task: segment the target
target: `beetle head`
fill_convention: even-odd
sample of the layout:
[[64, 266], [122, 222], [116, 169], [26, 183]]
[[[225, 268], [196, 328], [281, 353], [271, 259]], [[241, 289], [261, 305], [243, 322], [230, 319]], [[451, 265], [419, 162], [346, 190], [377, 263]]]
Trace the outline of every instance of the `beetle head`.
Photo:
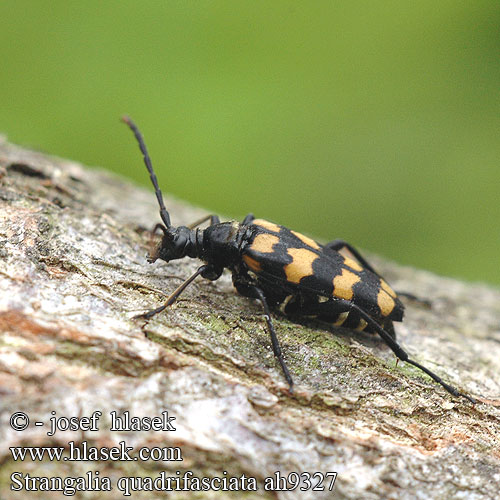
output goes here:
[[160, 242], [152, 253], [149, 258], [149, 262], [155, 262], [158, 258], [167, 262], [173, 260], [182, 258], [188, 255], [192, 256], [195, 247], [195, 232], [184, 226], [175, 227], [171, 226], [168, 229], [164, 227], [164, 234]]

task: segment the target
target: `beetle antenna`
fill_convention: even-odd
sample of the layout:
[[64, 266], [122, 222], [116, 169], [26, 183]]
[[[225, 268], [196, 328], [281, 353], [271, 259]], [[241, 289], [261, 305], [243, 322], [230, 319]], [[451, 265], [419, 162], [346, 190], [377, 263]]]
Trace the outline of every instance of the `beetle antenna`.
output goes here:
[[165, 206], [157, 178], [152, 166], [151, 160], [141, 133], [133, 121], [126, 115], [122, 117], [122, 121], [129, 126], [129, 127], [133, 132], [138, 142], [141, 151], [143, 155], [144, 162], [150, 176], [160, 208], [160, 215], [162, 220], [167, 228], [171, 227], [170, 216]]

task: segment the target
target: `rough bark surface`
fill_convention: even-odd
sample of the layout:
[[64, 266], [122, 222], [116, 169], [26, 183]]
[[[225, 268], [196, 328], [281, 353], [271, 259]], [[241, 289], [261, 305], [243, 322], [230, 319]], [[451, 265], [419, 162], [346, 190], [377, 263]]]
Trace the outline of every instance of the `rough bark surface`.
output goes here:
[[[253, 476], [259, 481], [259, 492], [168, 493], [173, 498], [205, 498], [474, 499], [497, 498], [500, 487], [500, 291], [486, 286], [460, 282], [375, 259], [375, 264], [395, 288], [430, 299], [431, 307], [408, 301], [405, 323], [397, 325], [398, 338], [413, 356], [460, 389], [484, 401], [476, 406], [451, 396], [416, 369], [401, 362], [397, 367], [391, 351], [376, 337], [311, 323], [297, 324], [276, 315], [276, 325], [285, 356], [296, 383], [296, 394], [291, 396], [272, 351], [259, 304], [235, 294], [228, 275], [213, 283], [198, 279], [175, 305], [146, 324], [131, 317], [156, 305], [199, 265], [193, 260], [147, 264], [148, 231], [159, 219], [155, 196], [111, 174], [13, 146], [4, 140], [0, 144], [0, 479], [0, 498], [61, 498], [61, 493], [10, 491], [11, 473], [17, 470], [35, 476], [82, 476], [90, 469], [115, 480], [121, 476], [157, 476], [161, 471], [192, 470], [195, 476]], [[142, 446], [181, 447], [183, 462], [121, 462], [13, 461], [9, 446], [67, 446], [69, 440], [98, 447], [113, 446], [124, 440], [136, 450]], [[338, 472], [333, 491], [265, 492], [263, 480], [278, 471]], [[114, 410], [137, 416], [155, 416], [166, 410], [175, 418], [176, 432], [109, 432], [109, 413]], [[47, 436], [51, 411], [60, 416], [90, 416], [95, 409], [103, 412], [98, 431], [66, 431]], [[168, 197], [166, 201], [175, 223], [190, 223], [205, 213]], [[32, 424], [24, 432], [14, 431], [8, 423], [12, 412], [26, 411]], [[116, 487], [111, 493], [77, 493], [76, 498], [122, 498]], [[136, 492], [131, 498], [162, 498], [166, 493]], [[45, 427], [35, 427], [36, 420], [45, 422]]]

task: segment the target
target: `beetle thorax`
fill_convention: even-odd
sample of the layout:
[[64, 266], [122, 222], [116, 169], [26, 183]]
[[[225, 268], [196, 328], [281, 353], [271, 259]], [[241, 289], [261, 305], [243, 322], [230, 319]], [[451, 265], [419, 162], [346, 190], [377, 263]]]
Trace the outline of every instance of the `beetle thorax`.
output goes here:
[[230, 267], [240, 259], [240, 248], [244, 230], [240, 224], [234, 221], [211, 225], [203, 231], [203, 253], [201, 258], [209, 263], [213, 263], [221, 267]]

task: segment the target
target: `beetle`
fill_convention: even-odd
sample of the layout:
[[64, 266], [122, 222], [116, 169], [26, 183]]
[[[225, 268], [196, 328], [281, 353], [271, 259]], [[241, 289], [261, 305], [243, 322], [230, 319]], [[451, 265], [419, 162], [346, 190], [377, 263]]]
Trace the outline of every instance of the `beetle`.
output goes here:
[[[217, 215], [209, 215], [188, 226], [172, 226], [142, 133], [130, 118], [125, 116], [121, 119], [132, 130], [138, 143], [158, 201], [161, 220], [153, 229], [153, 235], [161, 231], [163, 235], [160, 242], [148, 260], [152, 263], [159, 259], [167, 262], [186, 257], [201, 259], [204, 263], [170, 295], [164, 305], [134, 317], [148, 320], [171, 305], [198, 276], [210, 280], [217, 280], [225, 268], [231, 272], [234, 288], [242, 295], [260, 301], [270, 336], [273, 352], [281, 367], [291, 393], [293, 393], [293, 380], [283, 356], [271, 315], [271, 308], [276, 308], [292, 319], [311, 317], [353, 330], [378, 334], [399, 359], [420, 369], [454, 396], [465, 398], [475, 404], [475, 399], [459, 391], [423, 365], [411, 359], [396, 339], [393, 323], [403, 321], [404, 306], [399, 297], [406, 294], [397, 294], [352, 245], [338, 239], [324, 245], [302, 234], [271, 222], [248, 215], [240, 223], [236, 221], [222, 222]], [[210, 224], [204, 230], [197, 227], [208, 220]], [[346, 249], [353, 258], [345, 255]]]

